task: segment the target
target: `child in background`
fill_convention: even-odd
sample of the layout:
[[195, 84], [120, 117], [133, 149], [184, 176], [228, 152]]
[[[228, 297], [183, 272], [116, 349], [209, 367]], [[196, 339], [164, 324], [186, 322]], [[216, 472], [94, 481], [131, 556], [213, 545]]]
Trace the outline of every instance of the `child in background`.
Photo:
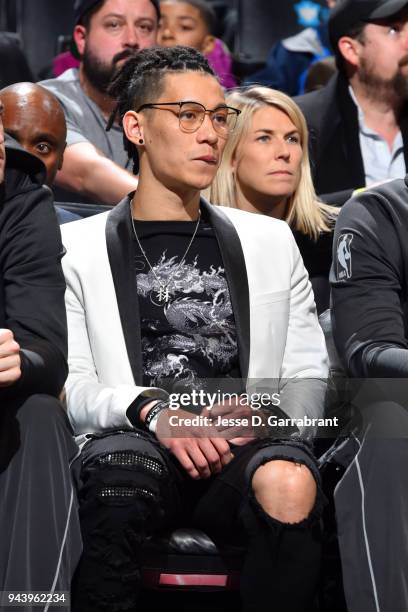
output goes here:
[[231, 71], [232, 59], [227, 47], [213, 35], [216, 17], [214, 10], [203, 0], [161, 0], [160, 5], [161, 18], [158, 35], [158, 44], [163, 47], [170, 47], [181, 45], [192, 47], [205, 55], [209, 63], [218, 76], [223, 87], [228, 89], [233, 87], [237, 84]]

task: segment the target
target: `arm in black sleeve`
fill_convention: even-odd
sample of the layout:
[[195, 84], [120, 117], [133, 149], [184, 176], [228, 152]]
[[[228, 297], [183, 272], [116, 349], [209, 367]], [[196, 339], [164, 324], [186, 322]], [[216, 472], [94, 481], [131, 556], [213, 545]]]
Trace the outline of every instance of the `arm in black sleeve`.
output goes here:
[[9, 388], [0, 389], [0, 398], [38, 393], [45, 393], [58, 396], [62, 389], [67, 375], [67, 340], [66, 315], [64, 301], [65, 283], [60, 263], [63, 252], [60, 233], [55, 214], [50, 190], [35, 183], [25, 174], [16, 169], [6, 171], [6, 184], [4, 197], [0, 210], [0, 285], [2, 304], [0, 311], [0, 327], [10, 329], [21, 347], [22, 375], [18, 382]]
[[[404, 273], [405, 265], [401, 237], [401, 223], [398, 211], [401, 207], [394, 207], [392, 186], [363, 193], [344, 206], [337, 221], [333, 247], [333, 264], [331, 272], [333, 316], [333, 332], [337, 350], [348, 372], [354, 377], [408, 377], [408, 347], [404, 324], [403, 300], [405, 280]], [[395, 198], [405, 195], [396, 190]]]

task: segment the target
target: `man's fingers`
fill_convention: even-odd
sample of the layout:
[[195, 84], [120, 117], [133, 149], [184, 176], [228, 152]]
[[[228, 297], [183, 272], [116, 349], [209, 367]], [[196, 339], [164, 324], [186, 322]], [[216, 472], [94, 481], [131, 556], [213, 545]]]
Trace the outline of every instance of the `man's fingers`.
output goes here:
[[8, 329], [0, 328], [0, 345], [10, 340], [13, 340], [14, 336], [12, 331]]
[[199, 479], [200, 475], [193, 462], [190, 458], [185, 449], [173, 449], [173, 453], [176, 457], [182, 466], [192, 479]]
[[193, 439], [181, 438], [167, 446], [178, 460], [182, 466], [193, 479], [206, 478], [211, 477], [211, 471], [207, 460], [198, 445], [198, 439]]
[[3, 387], [7, 387], [12, 385], [18, 381], [21, 376], [21, 371], [20, 367], [16, 367], [11, 369], [4, 372], [0, 372], [0, 388]]
[[206, 457], [203, 453], [201, 449], [198, 445], [197, 441], [194, 440], [192, 444], [187, 448], [187, 452], [194, 465], [198, 472], [201, 478], [205, 479], [211, 477], [211, 470], [208, 462]]
[[243, 446], [252, 441], [256, 438], [254, 437], [238, 437], [231, 440], [229, 441], [236, 446]]
[[0, 372], [5, 372], [14, 368], [19, 368], [21, 364], [21, 362], [19, 354], [15, 355], [14, 355], [7, 357], [0, 357]]
[[[21, 361], [19, 353], [10, 356], [2, 357], [0, 355], [0, 387], [6, 387], [10, 386], [19, 380], [21, 376]], [[14, 343], [14, 339], [10, 342]]]
[[210, 439], [200, 439], [198, 444], [206, 459], [209, 467], [212, 474], [218, 473], [222, 468], [222, 464], [219, 452], [217, 450]]
[[207, 415], [212, 417], [212, 418], [220, 416], [224, 416], [231, 413], [231, 414], [235, 413], [237, 409], [241, 406], [239, 403], [238, 398], [232, 399], [219, 404], [215, 404], [210, 410], [203, 410], [209, 413]]
[[215, 448], [219, 455], [222, 466], [226, 465], [232, 460], [234, 456], [231, 451], [228, 443], [225, 439], [217, 437], [211, 437], [211, 442]]
[[254, 437], [254, 432], [252, 424], [252, 415], [251, 411], [237, 409], [236, 413], [224, 418], [224, 420], [213, 425], [219, 434], [220, 437], [226, 440], [231, 440], [232, 438], [243, 437]]
[[219, 436], [223, 439], [229, 442], [234, 438], [239, 437], [244, 437], [253, 438], [254, 436], [253, 430], [249, 428], [237, 427], [232, 427], [220, 432], [219, 431]]
[[9, 338], [4, 342], [2, 342], [0, 337], [0, 358], [7, 357], [13, 355], [18, 354], [20, 350], [20, 346], [19, 345], [13, 338]]

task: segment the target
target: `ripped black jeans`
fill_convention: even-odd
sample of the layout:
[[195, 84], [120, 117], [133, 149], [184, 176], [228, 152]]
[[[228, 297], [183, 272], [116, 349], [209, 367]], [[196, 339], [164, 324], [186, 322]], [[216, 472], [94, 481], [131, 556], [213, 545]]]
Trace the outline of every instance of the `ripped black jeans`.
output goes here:
[[[320, 488], [320, 479], [315, 460], [309, 448], [301, 442], [259, 440], [233, 450], [234, 458], [219, 474], [207, 480], [192, 481], [173, 457], [149, 432], [110, 432], [88, 441], [82, 451], [82, 464], [79, 488], [80, 516], [84, 550], [73, 585], [73, 611], [101, 611], [120, 612], [134, 609], [137, 605], [140, 584], [141, 548], [145, 538], [161, 530], [181, 526], [192, 526], [202, 529], [217, 542], [230, 542], [244, 545], [247, 551], [241, 578], [241, 595], [244, 612], [258, 611], [269, 601], [275, 610], [289, 612], [309, 612], [313, 604], [319, 576], [321, 559], [320, 516], [324, 498]], [[256, 501], [251, 488], [251, 478], [259, 466], [273, 459], [285, 459], [306, 465], [316, 478], [318, 493], [314, 509], [306, 520], [294, 525], [283, 524], [267, 515]]]

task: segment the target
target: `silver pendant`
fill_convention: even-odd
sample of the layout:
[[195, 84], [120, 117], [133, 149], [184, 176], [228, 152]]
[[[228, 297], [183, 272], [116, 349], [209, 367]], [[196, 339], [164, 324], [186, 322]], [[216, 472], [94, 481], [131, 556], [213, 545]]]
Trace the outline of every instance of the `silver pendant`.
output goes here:
[[170, 299], [170, 295], [168, 287], [160, 287], [160, 288], [157, 294], [157, 299], [161, 304], [163, 303], [167, 304], [168, 303]]

